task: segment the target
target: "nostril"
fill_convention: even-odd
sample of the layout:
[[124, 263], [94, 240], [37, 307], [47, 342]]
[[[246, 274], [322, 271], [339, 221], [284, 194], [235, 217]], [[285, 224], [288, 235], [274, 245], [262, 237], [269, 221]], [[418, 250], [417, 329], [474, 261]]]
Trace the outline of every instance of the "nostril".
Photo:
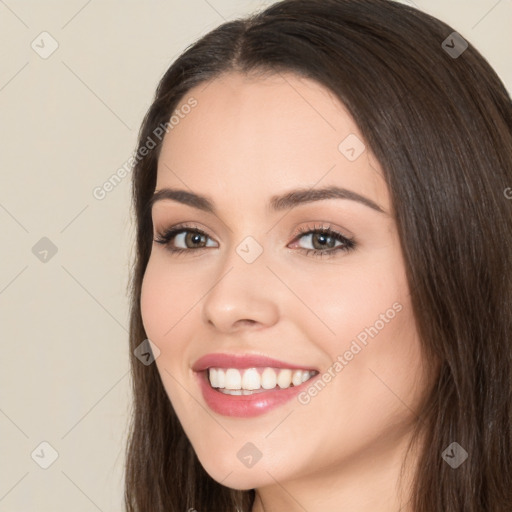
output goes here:
[[237, 324], [248, 325], [252, 325], [258, 322], [254, 321], [256, 320], [248, 319], [241, 319], [236, 322]]

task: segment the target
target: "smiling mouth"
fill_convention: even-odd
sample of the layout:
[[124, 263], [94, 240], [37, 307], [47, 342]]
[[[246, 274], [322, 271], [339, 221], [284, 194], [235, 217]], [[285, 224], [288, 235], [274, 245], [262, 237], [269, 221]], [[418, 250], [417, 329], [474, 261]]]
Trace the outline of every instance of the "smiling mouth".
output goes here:
[[224, 394], [233, 395], [248, 395], [260, 393], [268, 391], [274, 391], [299, 386], [319, 373], [315, 370], [302, 370], [281, 368], [263, 367], [257, 367], [240, 370], [236, 368], [218, 368], [211, 367], [206, 370], [208, 381], [211, 387]]

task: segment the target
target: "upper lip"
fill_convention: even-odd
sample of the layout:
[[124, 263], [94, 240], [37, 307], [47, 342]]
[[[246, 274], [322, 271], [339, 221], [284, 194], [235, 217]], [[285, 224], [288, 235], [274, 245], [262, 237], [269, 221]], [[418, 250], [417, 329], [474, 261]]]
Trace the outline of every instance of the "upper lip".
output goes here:
[[261, 355], [248, 355], [220, 353], [212, 353], [201, 357], [193, 364], [192, 369], [197, 372], [204, 371], [211, 367], [218, 368], [229, 368], [244, 369], [258, 367], [269, 367], [289, 369], [308, 370], [318, 371], [307, 365], [297, 365]]

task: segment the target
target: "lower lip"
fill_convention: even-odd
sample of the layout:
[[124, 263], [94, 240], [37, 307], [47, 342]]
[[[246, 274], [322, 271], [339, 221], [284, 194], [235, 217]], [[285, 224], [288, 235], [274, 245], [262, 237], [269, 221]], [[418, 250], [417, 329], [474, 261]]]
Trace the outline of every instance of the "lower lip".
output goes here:
[[207, 375], [207, 371], [195, 372], [198, 378], [202, 393], [205, 401], [212, 411], [225, 416], [238, 417], [254, 417], [265, 413], [289, 401], [307, 387], [316, 376], [303, 383], [298, 386], [293, 386], [283, 389], [276, 389], [263, 392], [255, 393], [251, 395], [231, 395], [225, 394], [211, 387]]

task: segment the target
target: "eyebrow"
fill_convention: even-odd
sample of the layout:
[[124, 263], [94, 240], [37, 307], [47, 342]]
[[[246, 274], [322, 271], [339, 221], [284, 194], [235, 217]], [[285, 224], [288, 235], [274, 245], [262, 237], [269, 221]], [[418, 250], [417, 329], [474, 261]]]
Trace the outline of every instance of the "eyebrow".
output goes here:
[[[271, 210], [276, 211], [280, 211], [290, 209], [298, 206], [302, 204], [329, 199], [346, 199], [358, 202], [380, 213], [386, 213], [377, 203], [370, 199], [357, 193], [347, 189], [334, 186], [318, 189], [301, 189], [293, 190], [282, 195], [272, 196], [270, 203]], [[216, 209], [212, 200], [205, 196], [184, 190], [178, 189], [162, 188], [154, 193], [147, 206], [149, 211], [151, 211], [155, 203], [164, 200], [172, 200], [198, 209], [216, 215]]]

